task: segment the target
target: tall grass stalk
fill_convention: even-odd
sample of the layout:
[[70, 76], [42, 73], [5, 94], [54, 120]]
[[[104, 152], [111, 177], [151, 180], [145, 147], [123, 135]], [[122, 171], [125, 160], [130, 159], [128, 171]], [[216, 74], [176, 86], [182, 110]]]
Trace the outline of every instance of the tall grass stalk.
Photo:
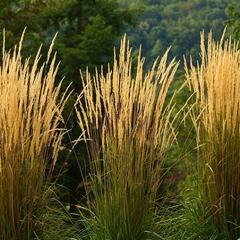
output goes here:
[[196, 128], [198, 156], [198, 171], [199, 187], [201, 191], [201, 198], [203, 206], [207, 208], [210, 213], [212, 221], [217, 227], [221, 233], [226, 233], [229, 239], [236, 239], [240, 237], [240, 231], [239, 227], [240, 221], [240, 153], [239, 149], [240, 143], [240, 54], [238, 44], [230, 39], [224, 41], [224, 35], [219, 42], [214, 41], [211, 32], [206, 43], [204, 34], [201, 35], [201, 63], [195, 67], [192, 63], [189, 69], [186, 70], [187, 81], [196, 95], [196, 106], [192, 116]]
[[174, 121], [171, 117], [173, 106], [172, 101], [167, 106], [166, 101], [168, 91], [178, 66], [174, 59], [168, 64], [168, 50], [160, 60], [156, 60], [151, 69], [145, 73], [143, 69], [144, 60], [139, 52], [135, 75], [133, 67], [132, 52], [126, 37], [122, 41], [119, 56], [115, 52], [113, 68], [109, 65], [107, 73], [97, 70], [93, 77], [88, 71], [81, 75], [84, 89], [76, 105], [76, 109], [80, 127], [87, 144], [90, 156], [91, 184], [86, 188], [93, 193], [94, 200], [90, 207], [94, 217], [90, 224], [91, 239], [118, 240], [134, 239], [135, 240], [146, 239], [146, 231], [153, 231], [153, 218], [157, 194], [161, 179], [162, 166], [171, 145], [175, 138], [175, 134], [173, 126]]
[[62, 120], [61, 114], [66, 96], [60, 97], [60, 85], [55, 87], [55, 79], [58, 67], [55, 63], [56, 61], [56, 54], [52, 59], [51, 54], [52, 45], [50, 48], [47, 61], [43, 65], [39, 66], [40, 57], [40, 48], [32, 64], [30, 64], [30, 59], [23, 60], [21, 54], [23, 35], [20, 42], [12, 51], [6, 51], [3, 45], [3, 56], [0, 68], [0, 240], [33, 240], [36, 232], [39, 226], [39, 216], [44, 210], [47, 193], [45, 187], [46, 169], [49, 169], [48, 176], [53, 169], [55, 164], [60, 146], [63, 131], [59, 128], [59, 124]]

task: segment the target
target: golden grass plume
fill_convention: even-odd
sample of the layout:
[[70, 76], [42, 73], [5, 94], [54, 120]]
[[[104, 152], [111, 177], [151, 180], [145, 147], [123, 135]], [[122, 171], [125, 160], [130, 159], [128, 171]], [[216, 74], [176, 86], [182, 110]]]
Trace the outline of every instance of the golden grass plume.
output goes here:
[[49, 169], [49, 173], [53, 170], [59, 150], [64, 130], [59, 128], [59, 123], [63, 120], [61, 116], [66, 96], [60, 96], [60, 84], [55, 88], [55, 78], [57, 73], [56, 56], [51, 57], [52, 45], [49, 50], [47, 61], [39, 67], [40, 56], [40, 48], [32, 64], [30, 64], [30, 59], [23, 60], [21, 56], [22, 43], [24, 34], [23, 34], [19, 44], [15, 47], [13, 51], [7, 51], [3, 45], [3, 56], [0, 68], [0, 240], [7, 240], [24, 239], [32, 240], [38, 224], [38, 218], [43, 209], [44, 197], [46, 193], [44, 189], [45, 182], [46, 170]]
[[198, 148], [198, 175], [202, 198], [205, 207], [211, 210], [212, 219], [218, 228], [220, 232], [226, 232], [229, 239], [236, 239], [239, 233], [240, 215], [240, 153], [239, 149], [240, 143], [240, 55], [238, 43], [230, 39], [224, 40], [224, 34], [219, 42], [214, 41], [211, 32], [208, 36], [207, 43], [205, 40], [205, 33], [201, 34], [201, 63], [196, 66], [191, 65], [189, 69], [186, 64], [186, 76], [188, 84], [195, 94], [195, 107], [192, 115], [194, 124], [196, 128], [196, 135]]
[[109, 66], [106, 74], [103, 70], [97, 70], [93, 77], [88, 70], [81, 77], [84, 89], [76, 104], [76, 110], [80, 127], [87, 144], [90, 155], [91, 178], [93, 179], [93, 189], [95, 200], [93, 208], [97, 222], [94, 227], [97, 231], [98, 239], [104, 239], [106, 233], [110, 239], [127, 239], [145, 239], [145, 232], [149, 227], [149, 216], [153, 213], [161, 178], [162, 165], [169, 149], [175, 138], [174, 121], [171, 115], [173, 108], [172, 100], [167, 106], [166, 101], [169, 87], [174, 78], [178, 65], [174, 59], [168, 64], [168, 50], [161, 59], [157, 59], [150, 70], [144, 73], [144, 60], [139, 52], [136, 69], [133, 68], [132, 51], [125, 36], [121, 43], [119, 58], [115, 51], [113, 67]]

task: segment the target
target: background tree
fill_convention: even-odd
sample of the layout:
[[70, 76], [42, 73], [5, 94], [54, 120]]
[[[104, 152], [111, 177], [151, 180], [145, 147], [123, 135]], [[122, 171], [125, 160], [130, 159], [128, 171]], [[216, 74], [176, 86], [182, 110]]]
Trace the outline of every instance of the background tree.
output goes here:
[[236, 3], [231, 3], [227, 8], [227, 12], [226, 10], [228, 17], [227, 22], [226, 22], [228, 26], [228, 30], [233, 37], [238, 40], [240, 39], [240, 3], [238, 2], [234, 2]]
[[136, 8], [141, 10], [138, 19], [137, 27], [131, 27], [131, 25], [127, 31], [136, 47], [141, 43], [143, 47], [143, 53], [146, 57], [146, 59], [151, 59], [153, 60], [167, 48], [171, 45], [172, 49], [171, 54], [180, 58], [184, 55], [192, 55], [196, 58], [198, 58], [199, 43], [200, 33], [203, 29], [207, 32], [212, 29], [216, 38], [219, 38], [224, 28], [224, 23], [227, 17], [225, 10], [230, 0], [187, 0], [189, 1], [181, 0], [141, 0], [135, 1], [117, 0], [123, 5], [121, 6], [130, 9]]
[[81, 88], [79, 78], [79, 68], [84, 69], [87, 65], [94, 70], [94, 66], [103, 65], [112, 60], [112, 50], [117, 40], [123, 33], [124, 26], [129, 23], [132, 23], [132, 16], [129, 11], [119, 8], [118, 3], [114, 0], [73, 0], [63, 8], [51, 15], [47, 16], [47, 25], [53, 25], [52, 32], [59, 31], [58, 38], [56, 47], [59, 53], [62, 62], [61, 75], [66, 77], [65, 83], [66, 85], [72, 82], [75, 90], [79, 90]]

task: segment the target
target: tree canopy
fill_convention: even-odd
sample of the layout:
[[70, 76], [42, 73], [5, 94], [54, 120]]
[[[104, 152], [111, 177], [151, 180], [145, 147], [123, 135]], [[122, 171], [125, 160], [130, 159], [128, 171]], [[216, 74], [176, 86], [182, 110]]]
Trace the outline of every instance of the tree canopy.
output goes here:
[[235, 2], [230, 4], [229, 5], [227, 9], [227, 13], [228, 17], [227, 23], [229, 30], [229, 31], [234, 38], [238, 40], [240, 39], [240, 4], [239, 2]]
[[75, 89], [79, 89], [79, 68], [103, 65], [112, 60], [112, 52], [115, 42], [120, 36], [125, 25], [132, 22], [132, 16], [128, 10], [124, 9], [120, 9], [117, 2], [113, 0], [49, 0], [51, 1], [39, 0], [34, 1], [26, 0], [20, 0], [16, 1], [10, 0], [5, 0], [0, 2], [0, 29], [6, 28], [6, 32], [7, 42], [9, 47], [13, 45], [18, 41], [23, 30], [27, 25], [27, 32], [24, 50], [31, 54], [42, 43], [47, 46], [57, 31], [58, 35], [55, 47], [57, 49], [62, 68], [60, 72], [61, 77], [65, 76], [64, 84], [67, 85], [72, 81]]
[[143, 46], [144, 54], [148, 59], [152, 57], [152, 60], [165, 51], [167, 47], [172, 46], [172, 54], [180, 58], [184, 55], [192, 55], [197, 58], [198, 56], [198, 50], [200, 35], [200, 31], [205, 30], [206, 32], [213, 30], [215, 37], [219, 38], [224, 28], [224, 24], [227, 17], [225, 10], [229, 2], [228, 0], [146, 0], [140, 0], [136, 1], [128, 0], [119, 0], [123, 7], [131, 9], [135, 8], [139, 10], [138, 24], [136, 28], [129, 27], [128, 32], [130, 34], [135, 45], [141, 44]]

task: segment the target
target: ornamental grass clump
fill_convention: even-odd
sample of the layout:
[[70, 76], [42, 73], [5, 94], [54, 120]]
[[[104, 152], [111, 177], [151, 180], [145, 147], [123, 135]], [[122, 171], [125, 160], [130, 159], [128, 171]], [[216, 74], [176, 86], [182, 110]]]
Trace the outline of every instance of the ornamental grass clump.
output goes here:
[[125, 37], [122, 41], [119, 56], [115, 53], [113, 67], [109, 66], [106, 74], [103, 70], [97, 70], [93, 77], [87, 70], [81, 77], [84, 89], [76, 104], [76, 110], [80, 127], [87, 145], [90, 158], [90, 182], [87, 186], [90, 200], [89, 207], [93, 215], [87, 224], [90, 234], [90, 239], [113, 240], [123, 240], [130, 239], [135, 240], [146, 239], [148, 233], [153, 231], [155, 206], [157, 199], [157, 194], [161, 180], [162, 167], [168, 151], [176, 136], [173, 125], [175, 121], [172, 117], [173, 105], [171, 100], [167, 105], [166, 100], [169, 87], [174, 78], [178, 65], [174, 59], [168, 63], [168, 50], [160, 60], [156, 60], [151, 69], [145, 73], [143, 69], [144, 61], [139, 50], [139, 54], [136, 69], [133, 68], [132, 51]]
[[0, 67], [0, 240], [31, 240], [35, 239], [35, 235], [42, 225], [40, 221], [41, 216], [44, 212], [48, 199], [48, 191], [45, 182], [47, 175], [50, 176], [55, 164], [64, 130], [59, 129], [59, 124], [62, 120], [61, 113], [63, 109], [64, 101], [65, 97], [60, 97], [60, 84], [55, 88], [55, 78], [57, 73], [56, 56], [51, 57], [51, 53], [52, 45], [50, 48], [47, 61], [39, 66], [40, 57], [40, 49], [30, 65], [30, 59], [23, 60], [21, 54], [23, 35], [20, 42], [12, 51], [6, 51], [3, 45], [2, 60]]
[[195, 107], [192, 115], [196, 130], [196, 134], [198, 154], [198, 181], [201, 197], [201, 203], [210, 215], [211, 222], [217, 227], [220, 233], [224, 233], [228, 239], [236, 239], [240, 237], [240, 151], [240, 55], [238, 43], [231, 40], [232, 39], [224, 40], [224, 35], [219, 42], [214, 41], [210, 32], [206, 45], [204, 33], [201, 37], [201, 63], [196, 66], [191, 65], [186, 74], [189, 85], [195, 93], [196, 98]]

